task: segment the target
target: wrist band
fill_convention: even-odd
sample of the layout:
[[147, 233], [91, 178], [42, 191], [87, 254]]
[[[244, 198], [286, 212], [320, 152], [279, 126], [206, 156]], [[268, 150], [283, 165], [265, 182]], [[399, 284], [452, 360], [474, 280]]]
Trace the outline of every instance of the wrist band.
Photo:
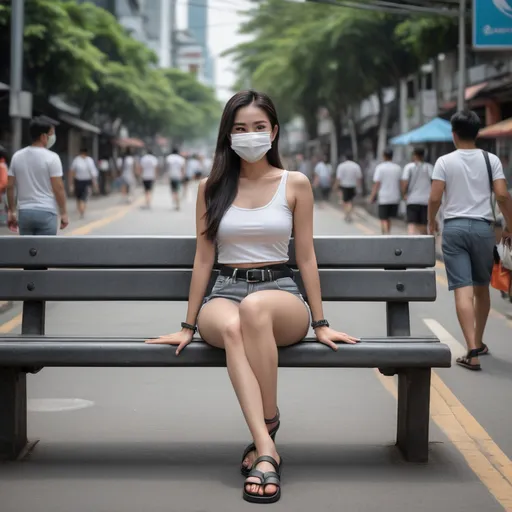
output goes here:
[[197, 331], [197, 327], [193, 325], [189, 324], [185, 322], [183, 322], [182, 321], [181, 326], [183, 329], [187, 329], [193, 331], [194, 335]]

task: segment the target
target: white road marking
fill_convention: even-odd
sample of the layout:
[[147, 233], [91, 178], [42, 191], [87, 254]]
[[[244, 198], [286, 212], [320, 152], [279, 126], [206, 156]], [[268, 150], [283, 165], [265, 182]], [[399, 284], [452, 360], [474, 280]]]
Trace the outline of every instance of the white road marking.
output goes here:
[[44, 399], [28, 399], [27, 408], [29, 412], [57, 412], [77, 410], [93, 406], [95, 402], [87, 400], [75, 398], [68, 399], [56, 398], [48, 398]]
[[441, 342], [444, 343], [450, 347], [452, 355], [452, 363], [459, 357], [465, 356], [467, 352], [467, 348], [447, 331], [439, 322], [434, 319], [428, 318], [424, 318], [423, 321], [436, 337], [438, 337]]

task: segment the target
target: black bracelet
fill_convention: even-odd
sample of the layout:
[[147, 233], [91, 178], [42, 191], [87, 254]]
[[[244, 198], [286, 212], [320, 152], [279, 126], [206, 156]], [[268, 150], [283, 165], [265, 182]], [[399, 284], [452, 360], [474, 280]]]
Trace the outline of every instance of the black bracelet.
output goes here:
[[197, 332], [197, 327], [193, 325], [189, 324], [185, 322], [182, 322], [181, 325], [182, 328], [185, 329], [192, 330], [194, 334]]
[[321, 327], [330, 327], [330, 325], [328, 321], [324, 319], [320, 320], [311, 322], [311, 327], [314, 329]]

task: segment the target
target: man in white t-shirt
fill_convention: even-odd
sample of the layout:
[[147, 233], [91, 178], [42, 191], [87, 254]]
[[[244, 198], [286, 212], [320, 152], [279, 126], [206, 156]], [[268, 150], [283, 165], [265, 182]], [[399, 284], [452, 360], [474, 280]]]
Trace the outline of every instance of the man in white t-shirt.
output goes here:
[[357, 187], [361, 188], [363, 175], [361, 168], [356, 162], [354, 162], [351, 154], [347, 154], [344, 161], [338, 165], [336, 173], [336, 184], [342, 195], [343, 206], [345, 214], [345, 221], [352, 222], [353, 200], [357, 194]]
[[457, 314], [468, 349], [467, 355], [457, 359], [457, 364], [471, 370], [480, 370], [479, 356], [490, 353], [483, 341], [484, 331], [490, 309], [490, 296], [489, 289], [494, 261], [494, 249], [496, 242], [494, 227], [495, 215], [493, 193], [508, 226], [512, 226], [512, 199], [509, 194], [501, 162], [497, 156], [476, 148], [476, 141], [481, 125], [478, 114], [467, 110], [455, 114], [451, 120], [454, 142], [457, 150], [438, 159], [435, 165], [428, 209], [429, 233], [436, 234], [438, 230], [436, 216], [443, 199], [444, 226], [442, 236], [442, 247], [449, 288], [454, 291]]
[[433, 166], [425, 161], [425, 150], [422, 148], [416, 148], [413, 153], [413, 161], [405, 166], [402, 175], [402, 193], [406, 201], [407, 207], [406, 213], [408, 226], [408, 235], [414, 235], [421, 234], [426, 235], [427, 231], [428, 217], [427, 213], [428, 209], [428, 202], [430, 194], [433, 169]]
[[19, 228], [20, 235], [56, 235], [58, 230], [58, 216], [60, 212], [60, 229], [66, 228], [69, 222], [68, 218], [62, 165], [59, 156], [55, 153], [49, 150], [55, 142], [56, 138], [54, 126], [47, 118], [40, 116], [32, 120], [29, 128], [32, 144], [18, 151], [13, 155], [8, 172], [7, 196], [8, 200], [8, 225], [13, 230]]
[[84, 218], [89, 193], [91, 188], [97, 189], [97, 179], [99, 173], [94, 161], [88, 154], [88, 151], [85, 147], [80, 149], [79, 155], [72, 162], [69, 174], [72, 185], [71, 188], [71, 193], [74, 193], [80, 218]]
[[181, 185], [185, 178], [185, 171], [186, 161], [184, 157], [180, 155], [178, 149], [174, 148], [171, 153], [166, 159], [166, 164], [168, 171], [172, 196], [176, 210], [180, 210], [180, 200], [179, 193]]
[[141, 170], [141, 176], [143, 184], [145, 195], [145, 208], [150, 210], [151, 206], [151, 202], [153, 186], [157, 176], [158, 166], [158, 159], [154, 155], [151, 150], [148, 150], [146, 154], [142, 157], [140, 162]]
[[369, 201], [373, 204], [378, 197], [378, 213], [381, 224], [381, 230], [383, 235], [389, 234], [391, 227], [391, 219], [397, 217], [400, 202], [402, 197], [401, 192], [400, 183], [402, 175], [402, 171], [401, 167], [392, 161], [394, 152], [390, 149], [386, 149], [383, 154], [383, 162], [376, 166], [373, 179], [374, 183]]
[[315, 166], [314, 170], [313, 183], [314, 188], [319, 192], [319, 196], [320, 201], [319, 206], [322, 206], [324, 202], [328, 201], [330, 196], [332, 184], [332, 174], [331, 170], [326, 162], [326, 159], [324, 155], [321, 155], [318, 162]]

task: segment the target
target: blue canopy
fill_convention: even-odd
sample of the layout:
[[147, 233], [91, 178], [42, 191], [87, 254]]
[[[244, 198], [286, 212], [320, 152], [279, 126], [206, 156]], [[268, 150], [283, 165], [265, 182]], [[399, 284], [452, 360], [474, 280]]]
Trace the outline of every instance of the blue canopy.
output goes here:
[[417, 144], [433, 142], [452, 142], [452, 130], [450, 122], [440, 118], [434, 118], [434, 119], [421, 127], [399, 136], [393, 138], [389, 141], [393, 145], [402, 145]]

